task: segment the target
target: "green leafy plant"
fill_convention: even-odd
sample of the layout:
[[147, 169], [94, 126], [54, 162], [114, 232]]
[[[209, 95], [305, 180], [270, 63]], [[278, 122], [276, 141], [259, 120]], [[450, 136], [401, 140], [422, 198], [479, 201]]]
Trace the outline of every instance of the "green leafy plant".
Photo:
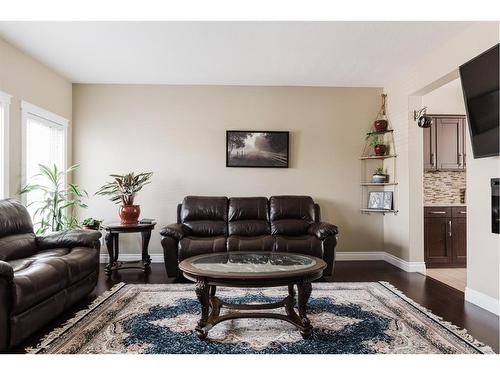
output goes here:
[[110, 196], [110, 200], [116, 204], [122, 203], [125, 206], [134, 204], [134, 200], [136, 193], [142, 189], [147, 184], [151, 183], [152, 172], [140, 173], [136, 175], [132, 172], [124, 175], [111, 174], [113, 181], [107, 183], [100, 188], [95, 194], [97, 195]]
[[384, 172], [386, 172], [384, 168], [383, 167], [379, 167], [375, 169], [373, 174], [376, 175], [383, 175], [387, 174]]
[[91, 217], [90, 217], [88, 218], [87, 218], [82, 221], [82, 225], [91, 228], [96, 228], [96, 229], [100, 228], [100, 226], [102, 222], [102, 220], [98, 220]]
[[385, 145], [385, 144], [382, 137], [382, 139], [380, 138], [380, 134], [375, 133], [377, 132], [373, 132], [369, 134], [370, 140], [370, 146], [375, 147], [379, 145]]
[[48, 232], [56, 232], [62, 230], [80, 228], [75, 213], [76, 208], [87, 208], [87, 205], [83, 203], [82, 199], [88, 197], [88, 193], [77, 185], [69, 183], [65, 186], [66, 176], [78, 168], [78, 164], [72, 166], [66, 170], [59, 170], [55, 164], [51, 167], [39, 164], [40, 173], [32, 177], [35, 178], [40, 178], [41, 182], [37, 184], [29, 184], [20, 190], [20, 194], [22, 195], [37, 191], [42, 193], [42, 198], [36, 201], [30, 202], [28, 206], [35, 205], [36, 209], [33, 215], [33, 220], [38, 228], [36, 234], [44, 234]]

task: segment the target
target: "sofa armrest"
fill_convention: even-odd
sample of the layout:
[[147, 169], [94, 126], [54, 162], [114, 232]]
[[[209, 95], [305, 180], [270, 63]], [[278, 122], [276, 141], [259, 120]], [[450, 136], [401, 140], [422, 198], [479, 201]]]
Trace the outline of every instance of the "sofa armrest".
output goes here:
[[177, 240], [179, 240], [186, 236], [190, 235], [190, 228], [186, 226], [183, 224], [170, 224], [161, 229], [160, 234], [165, 237], [171, 237]]
[[316, 223], [312, 223], [308, 229], [308, 233], [317, 237], [318, 239], [323, 240], [327, 238], [329, 236], [334, 236], [338, 234], [338, 229], [335, 225], [323, 222], [320, 222]]
[[10, 337], [10, 316], [13, 287], [13, 269], [9, 263], [0, 260], [0, 353], [9, 347]]
[[100, 245], [99, 240], [102, 234], [98, 231], [70, 230], [58, 232], [43, 236], [37, 236], [36, 239], [37, 246], [39, 250], [45, 250], [55, 248], [63, 248], [86, 247], [99, 249]]
[[14, 274], [12, 266], [8, 263], [0, 260], [0, 278], [2, 278], [8, 281], [8, 282], [12, 282], [13, 280], [13, 274]]

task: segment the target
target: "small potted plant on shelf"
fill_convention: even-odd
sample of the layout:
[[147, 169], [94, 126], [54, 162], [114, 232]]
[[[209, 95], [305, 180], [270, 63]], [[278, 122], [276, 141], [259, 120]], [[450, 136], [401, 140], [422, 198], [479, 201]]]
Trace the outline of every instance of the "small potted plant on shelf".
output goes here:
[[147, 184], [151, 183], [152, 172], [134, 174], [134, 172], [127, 173], [129, 174], [121, 175], [111, 174], [113, 181], [107, 183], [100, 188], [96, 193], [98, 195], [106, 195], [110, 196], [110, 200], [116, 204], [122, 203], [119, 210], [119, 214], [122, 224], [137, 224], [140, 213], [140, 205], [134, 205], [134, 200], [137, 193]]
[[376, 168], [372, 176], [372, 182], [375, 183], [384, 183], [388, 182], [388, 177], [389, 177], [385, 172], [384, 168], [383, 167], [380, 167]]
[[87, 230], [99, 230], [102, 222], [102, 220], [98, 220], [91, 217], [84, 219], [82, 223], [83, 228]]
[[376, 156], [382, 156], [386, 154], [387, 148], [386, 144], [384, 143], [383, 138], [380, 138], [380, 134], [376, 134], [376, 132], [372, 132], [369, 136], [371, 137], [370, 146], [374, 147], [374, 152]]

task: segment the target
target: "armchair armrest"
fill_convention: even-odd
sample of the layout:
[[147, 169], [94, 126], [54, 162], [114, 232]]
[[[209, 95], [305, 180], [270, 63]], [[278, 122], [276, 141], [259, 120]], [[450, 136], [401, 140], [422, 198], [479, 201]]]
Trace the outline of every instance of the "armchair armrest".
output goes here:
[[2, 352], [9, 347], [10, 335], [10, 315], [13, 291], [13, 269], [9, 263], [0, 260], [0, 352]]
[[318, 222], [320, 223], [312, 223], [308, 229], [308, 234], [316, 236], [318, 239], [323, 240], [327, 238], [329, 236], [334, 236], [338, 234], [338, 229], [335, 225], [323, 222]]
[[5, 279], [8, 283], [12, 282], [13, 278], [13, 274], [14, 274], [12, 266], [8, 263], [0, 260], [0, 278], [1, 278]]
[[177, 240], [179, 240], [186, 236], [190, 235], [190, 228], [183, 224], [170, 224], [161, 229], [160, 234], [165, 237], [171, 237]]
[[81, 247], [99, 248], [99, 239], [102, 234], [98, 231], [68, 230], [67, 231], [58, 232], [43, 236], [37, 236], [36, 239], [37, 246], [39, 250], [44, 250], [54, 248], [60, 248], [64, 247], [68, 248]]

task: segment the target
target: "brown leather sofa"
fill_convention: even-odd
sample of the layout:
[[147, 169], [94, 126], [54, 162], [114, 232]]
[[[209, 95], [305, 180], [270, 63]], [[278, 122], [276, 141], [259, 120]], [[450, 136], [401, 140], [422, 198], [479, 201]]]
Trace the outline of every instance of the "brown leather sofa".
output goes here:
[[179, 276], [178, 263], [182, 260], [192, 256], [206, 253], [230, 251], [276, 251], [308, 254], [324, 259], [328, 266], [324, 272], [324, 276], [332, 276], [333, 270], [338, 230], [336, 225], [320, 222], [320, 207], [308, 196], [274, 196], [269, 199], [262, 197], [230, 198], [221, 197], [187, 196], [177, 208], [177, 223], [166, 226], [161, 231], [166, 269], [168, 276]]
[[97, 284], [100, 241], [100, 233], [96, 231], [79, 231], [75, 230], [56, 233], [45, 236], [35, 236], [30, 216], [24, 206], [13, 200], [0, 200], [0, 351], [4, 351], [17, 345], [33, 333], [91, 292]]

